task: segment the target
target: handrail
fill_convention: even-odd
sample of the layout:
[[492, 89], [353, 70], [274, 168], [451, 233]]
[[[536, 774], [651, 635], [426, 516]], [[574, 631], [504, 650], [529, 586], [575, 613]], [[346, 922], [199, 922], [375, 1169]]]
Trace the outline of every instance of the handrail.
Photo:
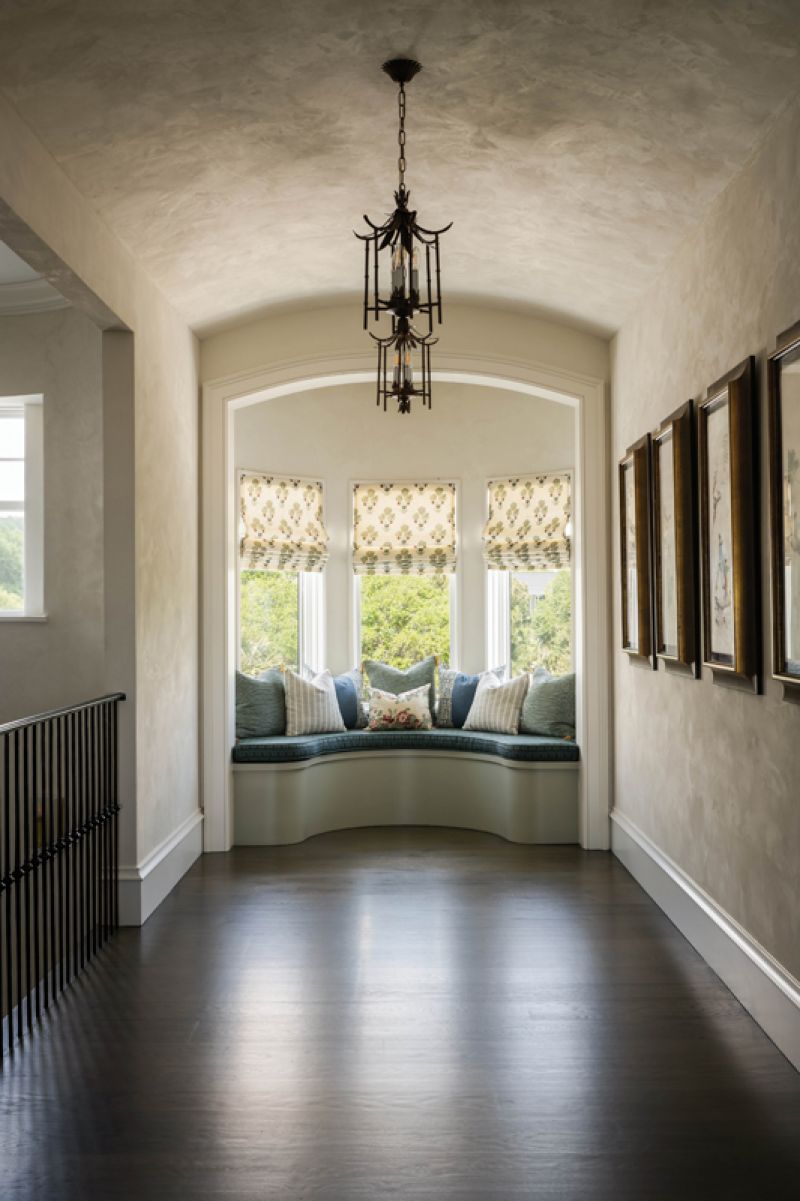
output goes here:
[[120, 691], [74, 705], [41, 713], [12, 721], [0, 726], [0, 735], [4, 734], [55, 718], [82, 711], [102, 703], [126, 700], [126, 695]]

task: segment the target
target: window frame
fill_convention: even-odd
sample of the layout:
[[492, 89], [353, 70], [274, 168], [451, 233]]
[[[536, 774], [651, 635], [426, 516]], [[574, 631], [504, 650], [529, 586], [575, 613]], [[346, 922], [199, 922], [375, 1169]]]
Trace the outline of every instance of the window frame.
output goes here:
[[0, 420], [22, 416], [24, 423], [24, 497], [22, 501], [0, 501], [3, 509], [21, 513], [24, 521], [23, 578], [23, 608], [19, 610], [0, 610], [0, 622], [43, 621], [47, 618], [44, 605], [44, 472], [43, 449], [43, 394], [29, 395], [0, 397]]
[[[325, 580], [327, 565], [321, 571], [288, 573], [298, 575], [298, 667], [301, 673], [305, 665], [316, 673], [326, 668], [326, 595]], [[235, 660], [237, 669], [241, 670], [241, 581], [242, 569], [239, 560], [239, 535], [237, 527], [234, 542], [237, 560], [235, 595]], [[327, 525], [326, 519], [327, 481], [319, 478], [302, 476], [287, 472], [273, 472], [268, 468], [236, 467], [234, 477], [239, 488], [242, 474], [262, 474], [285, 475], [303, 482], [322, 483], [322, 499], [323, 521]], [[239, 495], [237, 490], [235, 511], [237, 526], [239, 518]]]
[[461, 531], [461, 480], [453, 477], [434, 477], [426, 478], [421, 474], [415, 477], [406, 479], [360, 478], [348, 480], [348, 557], [351, 580], [350, 591], [350, 661], [359, 666], [362, 662], [361, 639], [361, 577], [353, 568], [354, 524], [354, 490], [356, 485], [406, 485], [418, 483], [453, 485], [455, 493], [456, 568], [453, 573], [446, 573], [449, 583], [449, 616], [450, 632], [449, 665], [458, 671], [461, 659], [462, 542]]

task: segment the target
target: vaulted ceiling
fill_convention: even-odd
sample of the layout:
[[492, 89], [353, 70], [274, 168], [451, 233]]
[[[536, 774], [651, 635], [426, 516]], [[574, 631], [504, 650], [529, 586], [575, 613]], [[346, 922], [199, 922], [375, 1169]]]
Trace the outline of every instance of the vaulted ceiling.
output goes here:
[[386, 57], [411, 53], [426, 69], [408, 88], [408, 184], [425, 225], [455, 222], [443, 245], [446, 293], [526, 303], [606, 333], [616, 329], [677, 246], [743, 165], [800, 82], [798, 0], [411, 0], [403, 4], [351, 0], [6, 0], [0, 7], [0, 89], [190, 324], [201, 331], [272, 304], [357, 294], [362, 261], [352, 232], [365, 211], [376, 219], [390, 209], [396, 174], [396, 90], [378, 68]]

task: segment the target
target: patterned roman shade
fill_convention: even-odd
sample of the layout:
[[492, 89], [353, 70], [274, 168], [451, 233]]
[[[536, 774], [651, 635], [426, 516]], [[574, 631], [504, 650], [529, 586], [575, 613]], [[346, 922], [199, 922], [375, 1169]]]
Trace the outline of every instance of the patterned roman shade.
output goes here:
[[562, 472], [490, 481], [489, 487], [489, 514], [483, 535], [485, 560], [489, 569], [518, 571], [562, 569], [569, 566], [571, 554], [571, 475]]
[[323, 518], [323, 483], [316, 481], [270, 475], [242, 472], [240, 476], [240, 564], [242, 569], [277, 570], [291, 572], [321, 572], [326, 564], [328, 537]]
[[453, 483], [417, 483], [356, 484], [354, 488], [354, 531], [353, 562], [355, 574], [392, 574], [437, 575], [454, 572], [456, 564], [456, 489]]

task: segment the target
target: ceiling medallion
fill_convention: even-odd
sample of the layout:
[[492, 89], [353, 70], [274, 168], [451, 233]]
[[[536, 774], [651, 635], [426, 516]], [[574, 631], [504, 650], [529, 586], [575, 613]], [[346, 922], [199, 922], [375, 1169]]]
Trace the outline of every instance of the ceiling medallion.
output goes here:
[[[405, 85], [423, 68], [417, 61], [399, 58], [384, 63], [382, 68], [398, 86], [399, 133], [399, 186], [394, 195], [396, 209], [384, 224], [377, 225], [364, 215], [370, 233], [356, 235], [365, 245], [364, 304], [364, 330], [368, 329], [370, 314], [377, 323], [382, 314], [391, 314], [391, 333], [384, 336], [370, 335], [378, 346], [377, 404], [386, 409], [388, 400], [396, 400], [399, 413], [410, 413], [412, 397], [420, 397], [423, 406], [431, 407], [431, 347], [439, 340], [433, 336], [434, 314], [440, 325], [442, 321], [439, 238], [451, 228], [452, 223], [439, 230], [430, 230], [417, 224], [417, 212], [409, 209], [410, 193], [405, 185], [406, 153], [405, 115], [406, 111]], [[380, 262], [386, 262], [385, 276], [390, 280], [390, 291], [380, 295]], [[418, 313], [427, 319], [427, 330], [422, 334], [412, 323]]]

